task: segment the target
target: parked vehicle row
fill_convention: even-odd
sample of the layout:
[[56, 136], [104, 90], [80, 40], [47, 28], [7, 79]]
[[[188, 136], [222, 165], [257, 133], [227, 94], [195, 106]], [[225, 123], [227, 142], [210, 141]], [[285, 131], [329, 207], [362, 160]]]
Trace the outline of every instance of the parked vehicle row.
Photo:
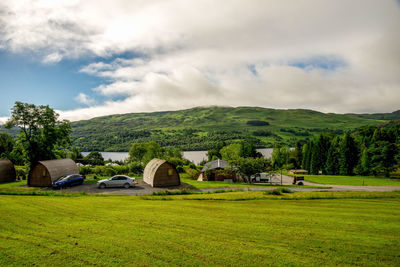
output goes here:
[[[132, 178], [128, 176], [122, 175], [117, 175], [108, 179], [104, 179], [97, 182], [97, 187], [101, 189], [112, 187], [122, 187], [126, 188], [135, 187], [136, 183], [135, 178]], [[58, 189], [75, 186], [78, 185], [82, 185], [85, 179], [82, 175], [78, 174], [72, 174], [68, 175], [65, 175], [59, 178], [52, 183], [53, 188]]]

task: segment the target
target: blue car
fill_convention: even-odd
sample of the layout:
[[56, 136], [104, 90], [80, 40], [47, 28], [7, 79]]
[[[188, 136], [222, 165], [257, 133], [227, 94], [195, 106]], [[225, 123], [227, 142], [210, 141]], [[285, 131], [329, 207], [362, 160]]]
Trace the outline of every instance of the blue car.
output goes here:
[[54, 181], [52, 185], [53, 185], [53, 188], [59, 188], [57, 189], [64, 188], [65, 188], [69, 186], [79, 185], [83, 184], [84, 178], [82, 175], [78, 174], [73, 174], [69, 175], [65, 175]]

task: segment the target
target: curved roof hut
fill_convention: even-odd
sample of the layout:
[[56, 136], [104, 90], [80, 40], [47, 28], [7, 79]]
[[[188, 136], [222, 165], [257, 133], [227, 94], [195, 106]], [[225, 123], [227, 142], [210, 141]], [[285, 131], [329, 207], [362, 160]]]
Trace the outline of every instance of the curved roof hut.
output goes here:
[[51, 186], [52, 182], [64, 175], [74, 174], [78, 174], [79, 170], [76, 164], [73, 160], [69, 159], [59, 159], [55, 160], [39, 161], [32, 169], [29, 174], [29, 186]]
[[143, 181], [153, 187], [158, 187], [175, 186], [180, 185], [180, 179], [179, 174], [174, 166], [170, 163], [164, 160], [159, 159], [155, 158], [150, 161], [146, 166], [144, 170], [143, 177]]
[[0, 183], [10, 182], [14, 182], [16, 179], [16, 172], [13, 163], [9, 160], [5, 159], [7, 160], [0, 160]]

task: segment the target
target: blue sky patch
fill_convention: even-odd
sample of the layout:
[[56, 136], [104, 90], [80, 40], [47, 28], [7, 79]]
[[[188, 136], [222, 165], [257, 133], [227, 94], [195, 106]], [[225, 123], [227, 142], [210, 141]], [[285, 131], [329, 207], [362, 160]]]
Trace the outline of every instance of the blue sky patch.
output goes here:
[[317, 57], [313, 57], [302, 60], [294, 61], [290, 62], [289, 65], [295, 67], [308, 70], [317, 69], [322, 69], [330, 71], [334, 71], [339, 68], [345, 67], [347, 65], [346, 62], [342, 59], [338, 57], [337, 57], [315, 56]]

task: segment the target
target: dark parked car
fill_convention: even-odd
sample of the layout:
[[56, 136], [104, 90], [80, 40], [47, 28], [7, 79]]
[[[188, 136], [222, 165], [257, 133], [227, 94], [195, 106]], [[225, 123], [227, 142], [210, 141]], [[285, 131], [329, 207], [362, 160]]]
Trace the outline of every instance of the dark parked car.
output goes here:
[[65, 188], [69, 186], [79, 185], [83, 184], [84, 178], [82, 175], [78, 174], [73, 174], [69, 175], [65, 175], [61, 177], [53, 182], [53, 188]]

